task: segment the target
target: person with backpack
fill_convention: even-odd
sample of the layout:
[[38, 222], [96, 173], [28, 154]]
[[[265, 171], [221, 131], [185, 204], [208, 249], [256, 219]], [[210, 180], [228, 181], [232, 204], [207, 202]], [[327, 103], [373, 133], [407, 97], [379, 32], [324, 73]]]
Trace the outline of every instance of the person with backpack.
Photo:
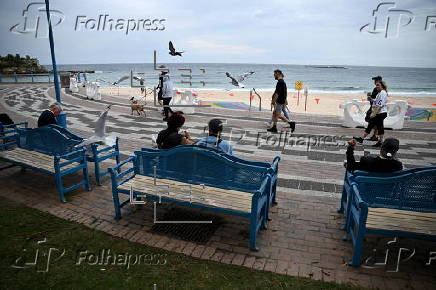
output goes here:
[[208, 136], [201, 139], [197, 142], [196, 141], [195, 145], [208, 147], [211, 148], [216, 148], [216, 149], [224, 152], [230, 155], [233, 155], [232, 145], [229, 142], [222, 139], [221, 136], [223, 129], [223, 122], [219, 119], [213, 119], [209, 121], [208, 126]]

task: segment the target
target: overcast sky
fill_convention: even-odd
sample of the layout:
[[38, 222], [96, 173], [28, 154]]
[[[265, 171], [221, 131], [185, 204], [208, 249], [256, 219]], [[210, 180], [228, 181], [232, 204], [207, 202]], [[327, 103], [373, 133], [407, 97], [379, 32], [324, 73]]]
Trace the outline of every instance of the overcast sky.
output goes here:
[[[414, 18], [411, 24], [400, 27], [398, 37], [385, 38], [383, 33], [373, 34], [359, 30], [364, 24], [373, 23], [372, 11], [383, 1], [363, 0], [273, 0], [268, 1], [252, 0], [225, 0], [215, 1], [193, 0], [178, 1], [172, 0], [107, 0], [103, 1], [75, 0], [50, 0], [51, 8], [62, 12], [64, 20], [54, 27], [56, 56], [58, 64], [99, 63], [141, 63], [153, 61], [152, 54], [155, 48], [158, 52], [158, 62], [257, 63], [288, 64], [317, 64], [436, 67], [436, 26], [430, 25], [430, 31], [425, 31], [427, 16], [436, 16], [436, 0], [396, 0], [396, 9], [412, 11]], [[19, 23], [15, 30], [23, 30], [23, 11], [33, 1], [9, 0], [0, 0], [0, 54], [17, 53], [38, 57], [43, 64], [51, 63], [48, 38], [35, 38], [35, 33], [11, 33], [10, 28]], [[164, 30], [148, 31], [143, 29], [131, 31], [126, 35], [125, 29], [108, 31], [85, 30], [79, 22], [80, 31], [75, 31], [77, 16], [81, 20], [98, 19], [100, 14], [105, 14], [115, 20], [163, 19]], [[33, 5], [28, 12], [28, 23], [34, 22], [40, 16], [40, 33], [44, 34], [46, 19], [44, 13], [35, 10], [42, 5]], [[168, 56], [168, 40], [173, 41], [177, 49], [186, 51], [182, 59]], [[409, 14], [398, 17], [398, 12], [392, 12], [390, 34], [395, 31], [395, 22], [399, 19], [401, 25], [407, 25]], [[378, 22], [386, 19], [387, 4], [385, 11], [379, 13]], [[58, 21], [57, 16], [53, 16], [53, 22]]]

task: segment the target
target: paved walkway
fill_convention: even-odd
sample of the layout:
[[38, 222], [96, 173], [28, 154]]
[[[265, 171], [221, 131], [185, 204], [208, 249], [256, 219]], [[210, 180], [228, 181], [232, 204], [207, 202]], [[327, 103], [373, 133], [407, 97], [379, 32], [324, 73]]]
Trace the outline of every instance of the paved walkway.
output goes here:
[[[398, 273], [388, 271], [395, 269], [395, 257], [390, 257], [387, 267], [371, 268], [354, 268], [344, 265], [351, 258], [351, 244], [341, 240], [343, 233], [339, 228], [343, 223], [343, 216], [336, 213], [342, 187], [345, 141], [354, 135], [360, 135], [362, 130], [341, 128], [339, 118], [328, 116], [296, 115], [297, 131], [291, 137], [285, 128], [281, 135], [267, 136], [265, 123], [271, 116], [266, 112], [254, 112], [209, 108], [202, 108], [195, 115], [189, 116], [186, 125], [194, 139], [204, 135], [204, 127], [209, 119], [218, 116], [227, 122], [224, 138], [233, 140], [235, 154], [244, 159], [270, 161], [278, 154], [282, 157], [279, 170], [278, 205], [272, 208], [272, 220], [268, 225], [268, 229], [259, 233], [260, 252], [248, 251], [248, 224], [245, 219], [223, 216], [225, 223], [219, 227], [207, 244], [203, 245], [183, 241], [151, 233], [150, 229], [153, 225], [153, 208], [147, 205], [142, 208], [128, 206], [123, 212], [123, 220], [114, 221], [109, 178], [101, 187], [94, 186], [91, 192], [78, 190], [71, 194], [69, 204], [58, 203], [53, 180], [46, 176], [29, 171], [22, 174], [18, 168], [0, 172], [1, 195], [47, 212], [129, 240], [200, 258], [285, 274], [341, 283], [350, 283], [381, 289], [432, 289], [436, 283], [436, 264], [425, 267], [430, 251], [436, 251], [435, 243], [402, 238], [394, 247], [416, 248], [417, 252], [412, 259], [401, 263]], [[92, 135], [93, 125], [100, 111], [109, 103], [117, 104], [111, 109], [107, 131], [120, 137], [121, 150], [125, 157], [141, 147], [151, 145], [151, 136], [165, 127], [157, 110], [147, 110], [147, 117], [131, 116], [127, 98], [105, 97], [103, 102], [85, 100], [76, 95], [65, 95], [63, 99], [68, 117], [68, 125], [71, 130], [86, 137]], [[53, 89], [43, 85], [0, 85], [0, 111], [9, 113], [15, 122], [27, 120], [33, 126], [40, 112], [53, 102]], [[436, 165], [436, 129], [432, 123], [406, 122], [405, 129], [398, 131], [387, 131], [387, 135], [401, 139], [399, 157], [407, 167]], [[373, 249], [377, 249], [379, 254], [386, 248], [386, 243], [392, 239], [376, 236], [368, 236], [365, 246], [365, 257], [370, 257]], [[358, 155], [363, 155], [363, 149], [377, 154], [368, 144], [356, 150]], [[167, 209], [162, 208], [162, 215]]]

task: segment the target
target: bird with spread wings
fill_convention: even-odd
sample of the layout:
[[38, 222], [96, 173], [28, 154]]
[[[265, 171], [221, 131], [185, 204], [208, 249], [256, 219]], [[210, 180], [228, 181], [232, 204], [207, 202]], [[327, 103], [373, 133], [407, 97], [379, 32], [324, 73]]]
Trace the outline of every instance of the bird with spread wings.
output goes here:
[[184, 53], [184, 51], [179, 52], [177, 51], [176, 50], [171, 40], [169, 43], [169, 54], [172, 56], [182, 56], [182, 53]]
[[249, 71], [251, 72], [247, 72], [241, 75], [236, 78], [231, 75], [230, 73], [226, 72], [226, 76], [231, 79], [231, 84], [238, 87], [243, 88], [246, 86], [242, 83], [245, 79], [247, 77], [255, 73], [254, 71]]

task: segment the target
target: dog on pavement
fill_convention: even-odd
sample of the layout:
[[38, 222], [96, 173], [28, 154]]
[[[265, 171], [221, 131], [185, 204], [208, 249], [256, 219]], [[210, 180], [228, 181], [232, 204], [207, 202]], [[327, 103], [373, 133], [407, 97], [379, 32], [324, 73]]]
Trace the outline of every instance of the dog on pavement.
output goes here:
[[133, 115], [136, 110], [137, 113], [139, 117], [141, 114], [141, 112], [144, 116], [145, 118], [146, 114], [144, 109], [145, 105], [146, 104], [139, 104], [137, 100], [133, 99], [135, 98], [133, 96], [130, 100], [131, 104], [131, 114]]

